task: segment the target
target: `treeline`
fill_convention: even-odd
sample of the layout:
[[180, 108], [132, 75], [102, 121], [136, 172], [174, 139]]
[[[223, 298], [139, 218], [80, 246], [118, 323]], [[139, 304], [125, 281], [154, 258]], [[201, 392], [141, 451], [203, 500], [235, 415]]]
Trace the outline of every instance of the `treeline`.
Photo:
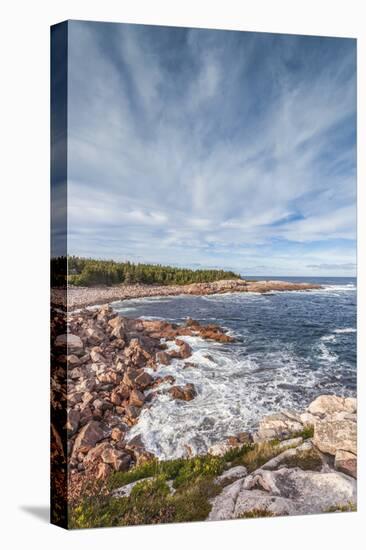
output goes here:
[[68, 259], [68, 283], [76, 286], [113, 285], [124, 283], [129, 284], [139, 283], [148, 284], [175, 285], [180, 285], [203, 282], [210, 282], [225, 279], [229, 279], [240, 278], [240, 276], [231, 271], [217, 270], [213, 269], [197, 270], [139, 263], [109, 261], [81, 258], [71, 255]]

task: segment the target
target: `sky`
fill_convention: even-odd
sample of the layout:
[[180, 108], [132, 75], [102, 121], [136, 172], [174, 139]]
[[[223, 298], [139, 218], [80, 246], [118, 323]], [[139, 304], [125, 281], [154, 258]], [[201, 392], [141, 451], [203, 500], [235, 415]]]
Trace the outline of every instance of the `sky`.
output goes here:
[[333, 276], [354, 276], [356, 267], [356, 40], [350, 39], [106, 23], [70, 21], [68, 35], [68, 253], [81, 256], [202, 268], [209, 267], [231, 269], [244, 275]]

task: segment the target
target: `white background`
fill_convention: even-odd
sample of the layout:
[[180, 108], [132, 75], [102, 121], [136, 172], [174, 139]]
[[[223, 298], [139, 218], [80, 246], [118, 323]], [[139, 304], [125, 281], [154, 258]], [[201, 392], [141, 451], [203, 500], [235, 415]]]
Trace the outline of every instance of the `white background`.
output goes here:
[[[362, 217], [365, 207], [365, 159], [365, 110], [366, 92], [365, 17], [362, 11], [362, 1], [311, 0], [225, 1], [152, 0], [128, 2], [101, 0], [8, 1], [1, 6], [0, 122], [2, 131], [0, 204], [1, 212], [1, 264], [0, 401], [1, 405], [0, 428], [1, 459], [0, 478], [0, 537], [4, 539], [3, 548], [74, 549], [83, 546], [91, 549], [111, 546], [156, 549], [173, 548], [297, 548], [328, 548], [332, 550], [363, 547], [366, 533], [364, 452], [365, 376], [365, 334], [364, 245], [365, 223]], [[358, 37], [358, 105], [359, 139], [358, 143], [359, 273], [359, 353], [358, 358], [360, 446], [359, 509], [358, 513], [236, 521], [67, 532], [48, 524], [47, 513], [49, 494], [49, 404], [48, 322], [49, 246], [49, 25], [69, 18], [220, 28], [354, 37]]]

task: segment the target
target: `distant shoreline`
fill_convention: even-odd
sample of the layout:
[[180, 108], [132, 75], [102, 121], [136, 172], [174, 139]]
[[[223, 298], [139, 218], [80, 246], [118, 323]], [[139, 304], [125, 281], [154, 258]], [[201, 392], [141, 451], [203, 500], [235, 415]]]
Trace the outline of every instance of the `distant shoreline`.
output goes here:
[[273, 291], [305, 291], [323, 288], [320, 284], [302, 283], [275, 280], [269, 281], [249, 281], [237, 279], [202, 283], [196, 283], [185, 285], [149, 285], [139, 284], [111, 286], [78, 287], [69, 285], [66, 292], [66, 288], [53, 288], [51, 292], [51, 301], [53, 305], [67, 307], [72, 310], [94, 305], [107, 304], [116, 301], [149, 297], [189, 295], [203, 295], [222, 294], [238, 292], [248, 292], [267, 293]]

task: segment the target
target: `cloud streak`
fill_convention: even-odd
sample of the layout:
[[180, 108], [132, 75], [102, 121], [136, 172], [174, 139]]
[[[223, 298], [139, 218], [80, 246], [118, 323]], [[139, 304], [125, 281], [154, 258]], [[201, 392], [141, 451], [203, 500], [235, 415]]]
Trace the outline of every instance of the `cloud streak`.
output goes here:
[[341, 272], [335, 265], [355, 264], [356, 186], [355, 134], [355, 44], [354, 40], [82, 22], [71, 22], [69, 30], [69, 253], [175, 264], [233, 267], [243, 273], [297, 274], [302, 275]]

